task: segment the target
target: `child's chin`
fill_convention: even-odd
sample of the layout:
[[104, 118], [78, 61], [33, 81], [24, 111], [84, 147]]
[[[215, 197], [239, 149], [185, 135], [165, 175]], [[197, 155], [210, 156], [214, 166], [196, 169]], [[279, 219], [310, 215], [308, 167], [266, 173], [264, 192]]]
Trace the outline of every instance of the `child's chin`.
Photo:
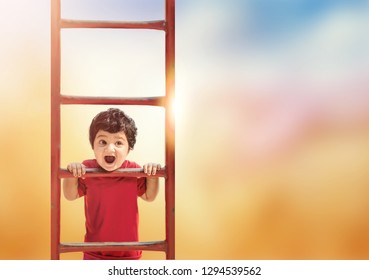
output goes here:
[[103, 169], [110, 172], [114, 171], [118, 169], [116, 166], [108, 166], [104, 165], [106, 166], [102, 166]]
[[105, 162], [103, 162], [99, 164], [101, 168], [105, 170], [105, 171], [109, 171], [110, 172], [115, 170], [118, 169], [117, 165], [113, 163], [114, 164], [109, 164]]
[[108, 172], [111, 172], [115, 170], [115, 169], [103, 167], [104, 170]]

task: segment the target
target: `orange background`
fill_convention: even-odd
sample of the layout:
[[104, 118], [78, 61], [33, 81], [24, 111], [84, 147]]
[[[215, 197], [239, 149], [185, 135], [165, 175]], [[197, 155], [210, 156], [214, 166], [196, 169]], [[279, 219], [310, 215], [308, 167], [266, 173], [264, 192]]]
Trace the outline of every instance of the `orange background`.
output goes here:
[[[305, 49], [296, 49], [307, 52], [297, 58], [302, 69], [289, 68], [288, 61], [273, 61], [278, 55], [271, 53], [269, 58], [248, 52], [212, 49], [212, 43], [227, 40], [234, 18], [234, 10], [204, 1], [186, 7], [178, 0], [177, 20], [176, 77], [176, 259], [367, 259], [369, 255], [369, 194], [368, 65], [363, 58], [360, 65], [339, 63], [335, 59], [346, 53], [342, 42], [354, 42], [359, 36], [354, 30], [368, 31], [364, 24], [346, 17], [317, 20], [308, 38], [301, 37], [298, 41], [311, 42]], [[50, 1], [0, 1], [0, 113], [0, 156], [0, 259], [49, 259], [50, 253]], [[152, 32], [112, 31], [71, 31], [63, 33], [62, 91], [69, 94], [112, 95], [123, 92], [129, 96], [161, 95], [164, 89], [163, 34]], [[69, 106], [62, 109], [62, 165], [94, 156], [89, 146], [87, 130], [92, 117], [108, 106]], [[149, 160], [164, 163], [164, 138], [163, 110], [159, 108], [122, 107], [136, 120], [139, 130], [138, 143], [129, 158], [142, 164]], [[164, 192], [162, 187], [160, 195], [154, 203], [140, 202], [141, 220], [141, 240], [164, 240]], [[69, 202], [62, 198], [62, 242], [78, 242], [83, 240], [84, 228], [83, 201]], [[331, 44], [336, 53], [332, 60], [322, 61], [330, 52], [319, 54], [320, 48]], [[163, 253], [144, 252], [144, 259], [164, 259]], [[62, 255], [62, 259], [81, 259], [80, 253]], [[349, 28], [343, 33], [330, 32], [339, 29], [340, 24]], [[323, 33], [337, 35], [327, 39]], [[365, 40], [358, 46], [367, 46]]]

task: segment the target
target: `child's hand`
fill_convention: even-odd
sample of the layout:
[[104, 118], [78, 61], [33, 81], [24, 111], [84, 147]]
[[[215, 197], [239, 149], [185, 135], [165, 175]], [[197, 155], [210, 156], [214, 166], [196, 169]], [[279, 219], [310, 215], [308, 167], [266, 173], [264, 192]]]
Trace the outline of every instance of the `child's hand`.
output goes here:
[[86, 167], [81, 163], [75, 162], [77, 163], [69, 163], [67, 167], [68, 171], [72, 173], [74, 177], [82, 177], [83, 179], [83, 175], [86, 173]]
[[143, 166], [144, 173], [148, 175], [155, 175], [157, 171], [161, 169], [161, 165], [160, 164], [152, 163], [148, 163]]

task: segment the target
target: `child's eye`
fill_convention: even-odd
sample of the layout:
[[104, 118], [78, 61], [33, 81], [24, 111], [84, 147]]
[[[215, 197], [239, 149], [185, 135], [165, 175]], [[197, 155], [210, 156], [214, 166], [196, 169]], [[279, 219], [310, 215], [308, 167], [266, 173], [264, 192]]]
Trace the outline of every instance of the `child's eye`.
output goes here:
[[101, 145], [106, 145], [106, 141], [104, 140], [100, 140], [98, 143]]
[[117, 141], [116, 144], [118, 146], [122, 146], [123, 144], [123, 142], [121, 141]]

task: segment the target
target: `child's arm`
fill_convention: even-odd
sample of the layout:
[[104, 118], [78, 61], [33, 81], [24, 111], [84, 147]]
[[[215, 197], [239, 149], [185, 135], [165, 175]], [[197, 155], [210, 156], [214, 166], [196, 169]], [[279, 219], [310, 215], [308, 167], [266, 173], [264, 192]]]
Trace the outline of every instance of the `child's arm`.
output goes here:
[[86, 172], [85, 167], [83, 164], [79, 163], [70, 163], [72, 164], [68, 164], [67, 169], [73, 174], [75, 178], [64, 178], [63, 183], [63, 189], [64, 197], [68, 200], [74, 200], [78, 198], [79, 198], [78, 187], [78, 177], [82, 177]]
[[[158, 193], [159, 189], [159, 181], [158, 177], [147, 177], [146, 180], [146, 192], [140, 197], [143, 199], [149, 202], [153, 201], [156, 197]], [[161, 169], [161, 168], [160, 164], [150, 163], [143, 166], [144, 172], [145, 173], [149, 175], [155, 175], [157, 171]]]

